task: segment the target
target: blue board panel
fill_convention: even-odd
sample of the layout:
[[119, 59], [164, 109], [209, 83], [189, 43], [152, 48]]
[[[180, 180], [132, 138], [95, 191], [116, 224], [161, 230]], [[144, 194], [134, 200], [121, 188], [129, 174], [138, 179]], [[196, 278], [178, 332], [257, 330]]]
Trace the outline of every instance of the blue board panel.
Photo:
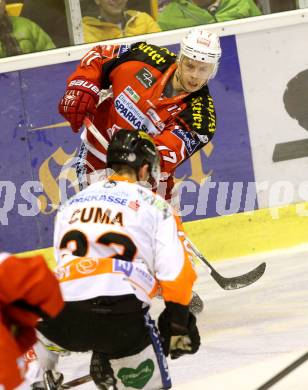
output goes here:
[[[6, 213], [3, 207], [6, 195], [3, 189], [1, 193], [1, 217], [7, 215], [7, 225], [0, 220], [1, 235], [0, 239], [1, 249], [16, 252], [45, 247], [52, 245], [53, 223], [57, 208], [60, 202], [77, 191], [71, 160], [76, 154], [80, 142], [79, 135], [73, 133], [58, 113], [57, 104], [65, 89], [65, 81], [76, 66], [76, 62], [72, 62], [4, 74], [0, 74], [0, 107], [1, 111], [0, 168], [2, 187], [9, 181], [13, 183], [7, 185], [16, 188], [16, 196], [11, 209]], [[217, 131], [212, 143], [199, 152], [177, 169], [176, 174], [177, 181], [182, 184], [181, 206], [184, 221], [188, 221], [246, 210], [250, 210], [258, 206], [254, 203], [255, 185], [250, 188], [253, 202], [245, 206], [246, 190], [249, 183], [254, 183], [254, 177], [245, 106], [235, 36], [221, 38], [223, 53], [222, 60], [217, 77], [209, 84], [214, 100], [217, 113]], [[243, 183], [236, 184], [237, 196], [231, 196], [234, 183]], [[179, 45], [172, 45], [168, 48], [178, 52]], [[28, 201], [20, 194], [21, 190], [28, 194]], [[60, 188], [65, 189], [60, 196]]]

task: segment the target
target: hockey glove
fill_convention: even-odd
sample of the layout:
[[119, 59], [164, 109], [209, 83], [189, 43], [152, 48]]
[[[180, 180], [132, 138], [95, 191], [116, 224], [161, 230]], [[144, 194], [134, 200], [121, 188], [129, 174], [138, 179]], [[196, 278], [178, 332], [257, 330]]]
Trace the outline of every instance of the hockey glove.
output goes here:
[[83, 123], [84, 118], [87, 116], [92, 119], [96, 112], [96, 106], [99, 100], [99, 90], [98, 86], [91, 82], [83, 79], [74, 79], [68, 84], [66, 92], [59, 104], [59, 112], [63, 117], [69, 121], [74, 132], [78, 132]]
[[197, 326], [196, 325], [196, 320], [195, 316], [191, 313], [189, 313], [188, 323], [186, 327], [177, 324], [171, 321], [170, 315], [166, 308], [160, 315], [158, 319], [158, 326], [160, 334], [162, 339], [162, 343], [165, 356], [168, 356], [170, 352], [171, 359], [176, 359], [186, 354], [193, 354], [197, 352], [199, 348], [200, 344], [200, 338]]

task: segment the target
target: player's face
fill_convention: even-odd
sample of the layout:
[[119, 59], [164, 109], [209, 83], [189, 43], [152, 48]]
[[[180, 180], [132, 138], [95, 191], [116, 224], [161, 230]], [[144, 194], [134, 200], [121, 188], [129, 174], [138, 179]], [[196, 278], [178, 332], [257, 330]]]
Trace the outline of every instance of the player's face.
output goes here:
[[214, 69], [214, 64], [207, 63], [193, 60], [183, 55], [180, 60], [178, 69], [183, 86], [187, 92], [194, 92], [200, 89], [209, 79]]
[[129, 0], [96, 0], [96, 2], [104, 11], [106, 13], [113, 16], [117, 15], [122, 14], [126, 7], [127, 1]]

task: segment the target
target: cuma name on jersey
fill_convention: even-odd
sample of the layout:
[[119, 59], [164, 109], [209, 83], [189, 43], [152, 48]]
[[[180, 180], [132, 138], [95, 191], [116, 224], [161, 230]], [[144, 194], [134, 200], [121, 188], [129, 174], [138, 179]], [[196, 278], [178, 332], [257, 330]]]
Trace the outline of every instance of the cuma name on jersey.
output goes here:
[[120, 93], [115, 99], [114, 105], [116, 110], [121, 117], [135, 129], [142, 130], [150, 134], [151, 135], [155, 135], [160, 133], [156, 128], [151, 122], [139, 109], [124, 93]]
[[69, 221], [69, 224], [73, 224], [77, 222], [82, 223], [92, 223], [107, 224], [118, 225], [123, 226], [123, 212], [114, 212], [108, 208], [104, 210], [99, 207], [86, 207], [81, 209], [76, 209], [72, 214]]

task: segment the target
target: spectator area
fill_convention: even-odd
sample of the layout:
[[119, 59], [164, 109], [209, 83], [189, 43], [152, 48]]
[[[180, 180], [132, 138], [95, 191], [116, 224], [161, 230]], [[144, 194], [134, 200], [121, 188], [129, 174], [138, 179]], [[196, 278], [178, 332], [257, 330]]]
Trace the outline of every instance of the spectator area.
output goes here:
[[23, 4], [22, 2], [17, 2], [15, 3], [10, 3], [6, 5], [6, 9], [7, 11], [10, 16], [20, 16], [21, 12], [22, 12]]

